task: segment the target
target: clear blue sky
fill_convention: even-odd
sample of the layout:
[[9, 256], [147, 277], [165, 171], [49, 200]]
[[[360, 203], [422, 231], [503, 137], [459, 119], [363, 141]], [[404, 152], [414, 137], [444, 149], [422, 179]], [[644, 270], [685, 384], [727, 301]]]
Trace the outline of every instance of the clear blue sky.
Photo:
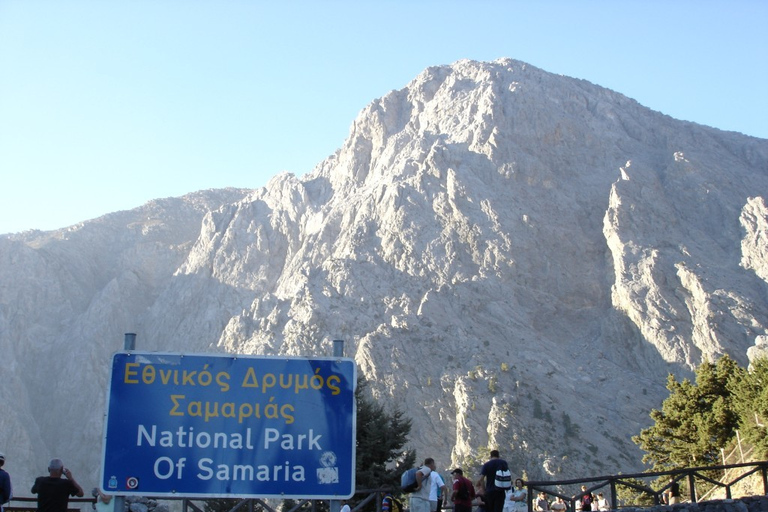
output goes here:
[[283, 169], [302, 175], [341, 146], [357, 113], [374, 99], [401, 88], [426, 67], [453, 63], [460, 59], [491, 60], [510, 56], [548, 71], [584, 79], [619, 92], [673, 117], [768, 139], [768, 1], [762, 0], [459, 0], [322, 0], [310, 1], [206, 0], [0, 0], [0, 233], [59, 228], [115, 211], [138, 207], [151, 199], [175, 196], [206, 188], [261, 186]]

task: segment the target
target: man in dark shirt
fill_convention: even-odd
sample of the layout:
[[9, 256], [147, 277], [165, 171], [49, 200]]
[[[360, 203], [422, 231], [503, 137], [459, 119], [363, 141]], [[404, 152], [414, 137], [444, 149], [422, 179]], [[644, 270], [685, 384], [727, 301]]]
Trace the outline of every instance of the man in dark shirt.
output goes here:
[[[48, 467], [49, 473], [48, 477], [43, 476], [36, 478], [35, 482], [31, 490], [32, 494], [38, 494], [38, 504], [37, 508], [38, 512], [67, 512], [69, 497], [74, 496], [83, 497], [84, 493], [83, 489], [75, 480], [72, 473], [69, 469], [64, 468], [63, 463], [60, 459], [52, 459]], [[66, 476], [65, 480], [62, 475]]]
[[11, 481], [9, 475], [2, 467], [5, 462], [5, 458], [4, 454], [0, 453], [0, 512], [3, 510], [3, 506], [11, 499], [12, 495]]
[[490, 452], [490, 459], [482, 466], [481, 475], [476, 484], [482, 486], [484, 483], [486, 508], [487, 512], [502, 512], [506, 494], [505, 489], [498, 488], [495, 484], [496, 473], [498, 469], [508, 470], [508, 465], [506, 461], [500, 458], [500, 454], [497, 449]]

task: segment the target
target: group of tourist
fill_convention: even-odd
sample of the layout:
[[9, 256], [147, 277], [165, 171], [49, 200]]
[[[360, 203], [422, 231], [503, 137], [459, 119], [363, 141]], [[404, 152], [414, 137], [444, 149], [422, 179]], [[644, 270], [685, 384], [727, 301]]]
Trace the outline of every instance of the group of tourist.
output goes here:
[[[473, 506], [484, 512], [521, 512], [527, 509], [527, 492], [521, 479], [515, 480], [514, 488], [511, 487], [508, 464], [500, 455], [497, 450], [491, 450], [489, 460], [482, 466], [479, 479], [475, 482], [464, 476], [462, 468], [457, 468], [451, 471], [452, 482], [450, 492], [441, 475], [437, 472], [434, 459], [430, 458], [425, 459], [424, 463], [416, 472], [416, 490], [410, 495], [409, 506], [410, 512], [438, 512], [444, 507], [452, 506], [455, 512], [472, 512]], [[386, 495], [382, 504], [383, 512], [397, 512], [397, 505], [392, 495]]]
[[[473, 507], [477, 507], [478, 512], [527, 512], [528, 508], [527, 490], [522, 479], [517, 478], [511, 486], [508, 465], [497, 450], [492, 450], [488, 461], [482, 466], [479, 478], [474, 482], [465, 477], [462, 468], [451, 470], [452, 484], [449, 491], [441, 475], [437, 472], [434, 459], [430, 458], [425, 459], [424, 463], [416, 472], [416, 489], [410, 496], [409, 504], [410, 512], [438, 512], [444, 507], [452, 505], [454, 512], [472, 512]], [[602, 493], [593, 494], [586, 487], [582, 485], [580, 493], [572, 497], [576, 511], [602, 512], [611, 510], [611, 504]], [[541, 492], [532, 500], [533, 510], [537, 512], [564, 512], [569, 508], [563, 498], [559, 496], [550, 501], [546, 493]], [[383, 512], [398, 512], [393, 496], [387, 495], [383, 502]]]
[[588, 511], [601, 511], [603, 512], [611, 510], [611, 504], [604, 496], [602, 492], [596, 494], [588, 491], [586, 486], [582, 485], [581, 487], [581, 491], [578, 495], [574, 496], [574, 506], [575, 510]]

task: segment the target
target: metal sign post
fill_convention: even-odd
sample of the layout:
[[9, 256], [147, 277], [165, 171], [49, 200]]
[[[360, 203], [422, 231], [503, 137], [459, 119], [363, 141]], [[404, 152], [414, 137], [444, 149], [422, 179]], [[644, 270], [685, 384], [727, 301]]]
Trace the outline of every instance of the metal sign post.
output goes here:
[[[136, 335], [135, 333], [125, 333], [124, 338], [124, 350], [131, 351], [135, 349]], [[116, 495], [114, 503], [114, 510], [117, 512], [124, 512], [125, 506], [125, 495]]]
[[[333, 356], [337, 358], [342, 358], [344, 354], [344, 340], [333, 340]], [[339, 512], [341, 507], [340, 501], [333, 498], [330, 502], [330, 512]], [[353, 468], [353, 473], [355, 470]]]

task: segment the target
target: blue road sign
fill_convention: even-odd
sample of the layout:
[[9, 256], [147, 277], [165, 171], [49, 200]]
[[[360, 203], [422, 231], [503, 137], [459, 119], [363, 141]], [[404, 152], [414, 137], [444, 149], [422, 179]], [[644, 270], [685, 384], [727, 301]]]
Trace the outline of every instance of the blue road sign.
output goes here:
[[356, 367], [353, 360], [345, 358], [295, 358], [120, 352], [113, 357], [104, 441], [101, 486], [105, 493], [119, 495], [206, 497], [251, 497], [341, 499], [351, 497], [354, 492], [356, 421], [355, 397]]

